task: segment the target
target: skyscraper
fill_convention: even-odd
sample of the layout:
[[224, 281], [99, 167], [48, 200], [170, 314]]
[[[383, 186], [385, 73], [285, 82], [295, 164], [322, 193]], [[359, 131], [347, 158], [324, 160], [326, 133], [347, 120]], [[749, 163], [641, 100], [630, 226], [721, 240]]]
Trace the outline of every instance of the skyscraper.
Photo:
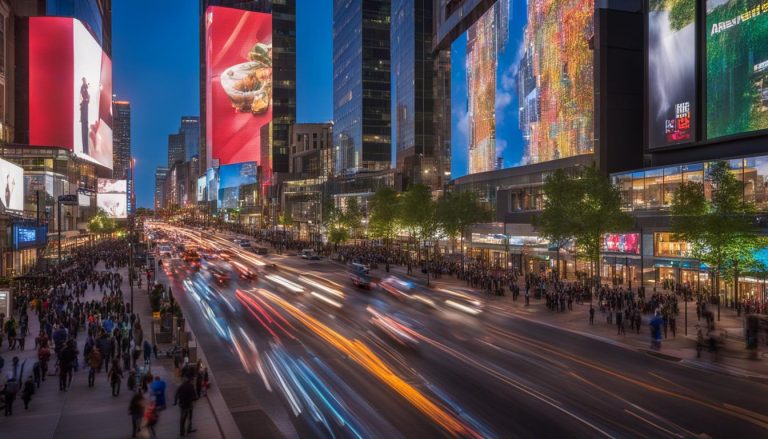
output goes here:
[[[209, 6], [219, 6], [272, 14], [273, 46], [272, 58], [273, 72], [272, 107], [272, 121], [270, 129], [270, 142], [261, 142], [272, 150], [261, 155], [269, 158], [270, 163], [258, 163], [263, 169], [287, 174], [289, 167], [289, 131], [296, 118], [296, 0], [200, 0], [201, 30], [201, 50], [200, 54], [201, 78], [206, 77], [205, 34], [204, 13]], [[200, 128], [202, 133], [199, 145], [201, 174], [212, 165], [211, 146], [206, 144], [206, 82], [203, 78], [201, 82]]]
[[126, 178], [126, 170], [130, 167], [131, 153], [131, 111], [130, 102], [126, 101], [113, 101], [113, 178], [118, 179]]
[[193, 156], [199, 156], [200, 134], [200, 118], [197, 116], [181, 116], [181, 123], [179, 133], [184, 135], [185, 151], [185, 161], [191, 161]]
[[183, 132], [178, 134], [168, 134], [168, 167], [171, 168], [175, 162], [181, 162], [185, 161], [186, 154], [185, 151], [185, 140]]
[[412, 184], [421, 183], [429, 185], [434, 189], [441, 189], [445, 174], [450, 168], [449, 154], [444, 154], [436, 141], [434, 109], [436, 88], [434, 79], [439, 77], [435, 72], [436, 65], [433, 55], [433, 0], [392, 0], [392, 18], [391, 41], [393, 77], [395, 94], [395, 134], [397, 173], [402, 176], [403, 189]]
[[334, 0], [333, 22], [334, 140], [335, 165], [337, 173], [350, 175], [361, 171], [374, 171], [388, 168], [391, 162], [390, 53], [390, 0]]
[[155, 174], [155, 189], [154, 206], [155, 210], [161, 209], [165, 207], [165, 184], [169, 171], [169, 167], [157, 167]]

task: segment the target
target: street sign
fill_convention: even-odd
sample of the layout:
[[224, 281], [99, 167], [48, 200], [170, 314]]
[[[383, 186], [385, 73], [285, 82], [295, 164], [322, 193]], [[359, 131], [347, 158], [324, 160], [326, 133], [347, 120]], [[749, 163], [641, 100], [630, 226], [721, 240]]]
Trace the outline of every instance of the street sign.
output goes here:
[[75, 193], [71, 195], [62, 195], [58, 197], [58, 202], [64, 205], [78, 205], [79, 203], [78, 197]]

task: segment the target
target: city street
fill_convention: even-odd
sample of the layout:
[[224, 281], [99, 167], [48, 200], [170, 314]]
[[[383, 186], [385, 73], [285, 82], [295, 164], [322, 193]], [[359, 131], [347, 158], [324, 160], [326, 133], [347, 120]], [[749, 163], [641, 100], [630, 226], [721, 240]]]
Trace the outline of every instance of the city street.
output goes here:
[[[334, 262], [279, 255], [258, 256], [219, 235], [160, 225], [178, 243], [194, 244], [204, 249], [229, 250], [231, 260], [204, 259], [196, 269], [176, 255], [163, 259], [164, 275], [183, 309], [212, 370], [222, 394], [244, 437], [272, 434], [288, 437], [433, 437], [439, 435], [483, 437], [761, 437], [768, 429], [765, 382], [708, 371], [567, 331], [507, 312], [504, 307], [462, 289], [442, 290], [428, 289], [403, 279], [377, 279], [370, 290], [353, 286], [346, 268]], [[269, 417], [275, 429], [255, 435], [252, 430], [264, 425]]]

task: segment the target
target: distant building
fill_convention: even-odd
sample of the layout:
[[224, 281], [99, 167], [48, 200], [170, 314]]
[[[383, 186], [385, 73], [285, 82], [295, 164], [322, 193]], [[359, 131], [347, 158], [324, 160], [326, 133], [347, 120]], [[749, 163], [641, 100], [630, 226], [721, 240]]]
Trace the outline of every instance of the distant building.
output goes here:
[[333, 173], [332, 148], [332, 135], [333, 125], [329, 123], [304, 123], [292, 125], [290, 132], [290, 171], [292, 179], [301, 178], [327, 178]]
[[186, 156], [185, 149], [185, 137], [183, 133], [177, 134], [169, 134], [168, 139], [168, 162], [167, 164], [170, 169], [176, 162], [183, 162]]
[[122, 179], [126, 178], [126, 172], [130, 166], [131, 156], [131, 109], [130, 102], [124, 101], [113, 100], [113, 178], [118, 179]]
[[333, 0], [333, 76], [335, 173], [346, 175], [388, 169], [391, 164], [390, 26], [391, 0]]
[[181, 123], [179, 133], [184, 135], [185, 155], [185, 161], [191, 161], [194, 156], [199, 156], [200, 138], [200, 118], [197, 116], [181, 116]]
[[165, 189], [166, 181], [169, 172], [169, 168], [165, 167], [157, 167], [155, 174], [155, 189], [154, 206], [155, 210], [157, 210], [165, 208]]

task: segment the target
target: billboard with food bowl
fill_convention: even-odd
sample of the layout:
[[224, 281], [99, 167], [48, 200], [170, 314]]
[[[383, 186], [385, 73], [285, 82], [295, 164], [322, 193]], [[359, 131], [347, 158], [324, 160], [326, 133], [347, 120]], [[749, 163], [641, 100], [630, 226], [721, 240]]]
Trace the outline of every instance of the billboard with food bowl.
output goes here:
[[272, 15], [222, 7], [211, 6], [206, 11], [206, 139], [211, 159], [218, 159], [220, 165], [260, 160], [260, 133], [261, 127], [270, 123], [272, 118]]
[[112, 62], [94, 37], [78, 19], [59, 17], [31, 17], [29, 21], [29, 144], [37, 146], [53, 146], [67, 148], [82, 158], [112, 169]]

